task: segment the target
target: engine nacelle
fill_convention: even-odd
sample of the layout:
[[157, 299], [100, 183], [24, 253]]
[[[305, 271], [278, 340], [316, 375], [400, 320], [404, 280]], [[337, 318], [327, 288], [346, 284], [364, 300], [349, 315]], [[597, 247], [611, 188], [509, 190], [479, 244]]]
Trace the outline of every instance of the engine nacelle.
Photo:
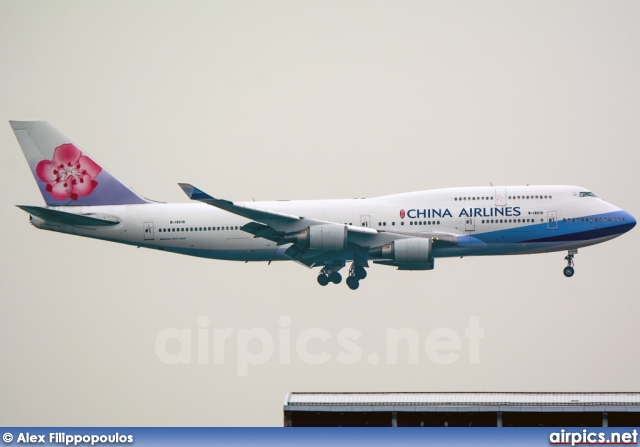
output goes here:
[[328, 224], [326, 225], [317, 225], [309, 227], [309, 248], [315, 249], [332, 251], [345, 249], [347, 245], [347, 238], [348, 232], [347, 227], [343, 225]]
[[429, 270], [434, 268], [434, 263], [431, 254], [431, 250], [432, 240], [428, 238], [408, 238], [394, 241], [381, 247], [379, 254], [380, 258], [393, 260], [400, 270]]
[[300, 248], [308, 248], [327, 251], [331, 251], [342, 250], [346, 248], [348, 231], [346, 226], [334, 224], [328, 224], [324, 225], [318, 225], [312, 226], [294, 233], [288, 234], [284, 236], [284, 241], [293, 243]]

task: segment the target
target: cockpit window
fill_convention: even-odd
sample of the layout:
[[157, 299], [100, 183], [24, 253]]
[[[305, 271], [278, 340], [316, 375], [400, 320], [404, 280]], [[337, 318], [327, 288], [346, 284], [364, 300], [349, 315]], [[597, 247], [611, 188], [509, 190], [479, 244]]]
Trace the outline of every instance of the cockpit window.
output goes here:
[[580, 197], [598, 197], [591, 192], [580, 192]]

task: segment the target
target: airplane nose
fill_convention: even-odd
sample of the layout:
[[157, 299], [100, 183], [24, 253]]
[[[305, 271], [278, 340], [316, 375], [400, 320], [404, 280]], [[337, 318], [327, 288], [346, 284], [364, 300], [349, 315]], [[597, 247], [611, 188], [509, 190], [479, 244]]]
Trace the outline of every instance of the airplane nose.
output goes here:
[[629, 225], [629, 227], [627, 231], [631, 230], [636, 224], [636, 220], [631, 214], [627, 212], [627, 221]]

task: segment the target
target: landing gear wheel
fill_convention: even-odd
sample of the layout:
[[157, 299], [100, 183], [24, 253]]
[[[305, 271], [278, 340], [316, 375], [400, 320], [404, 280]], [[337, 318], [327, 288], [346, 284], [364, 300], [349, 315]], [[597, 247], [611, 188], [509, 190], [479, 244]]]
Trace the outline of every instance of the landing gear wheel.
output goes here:
[[575, 272], [573, 267], [574, 263], [573, 259], [575, 254], [577, 254], [577, 250], [569, 250], [568, 255], [564, 258], [567, 262], [567, 267], [564, 268], [563, 272], [566, 277], [571, 277], [573, 276]]
[[322, 286], [326, 286], [329, 282], [329, 280], [328, 276], [324, 274], [320, 274], [317, 278], [318, 283]]
[[367, 277], [367, 273], [364, 267], [360, 266], [357, 266], [354, 270], [353, 272], [355, 277], [359, 280], [362, 280], [366, 278]]
[[338, 284], [342, 281], [342, 277], [340, 273], [338, 272], [333, 272], [328, 276], [328, 280], [334, 283], [334, 284]]
[[357, 277], [353, 276], [349, 276], [346, 280], [347, 286], [352, 290], [356, 290], [359, 286], [359, 281]]

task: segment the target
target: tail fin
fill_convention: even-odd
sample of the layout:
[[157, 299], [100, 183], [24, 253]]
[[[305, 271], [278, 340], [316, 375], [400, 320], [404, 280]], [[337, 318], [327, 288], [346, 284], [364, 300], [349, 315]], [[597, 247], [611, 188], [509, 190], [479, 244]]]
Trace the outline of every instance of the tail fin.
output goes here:
[[66, 137], [46, 121], [9, 121], [12, 127], [45, 201], [48, 206], [87, 206], [104, 205], [143, 204], [148, 202], [118, 180], [105, 169], [76, 146]]

